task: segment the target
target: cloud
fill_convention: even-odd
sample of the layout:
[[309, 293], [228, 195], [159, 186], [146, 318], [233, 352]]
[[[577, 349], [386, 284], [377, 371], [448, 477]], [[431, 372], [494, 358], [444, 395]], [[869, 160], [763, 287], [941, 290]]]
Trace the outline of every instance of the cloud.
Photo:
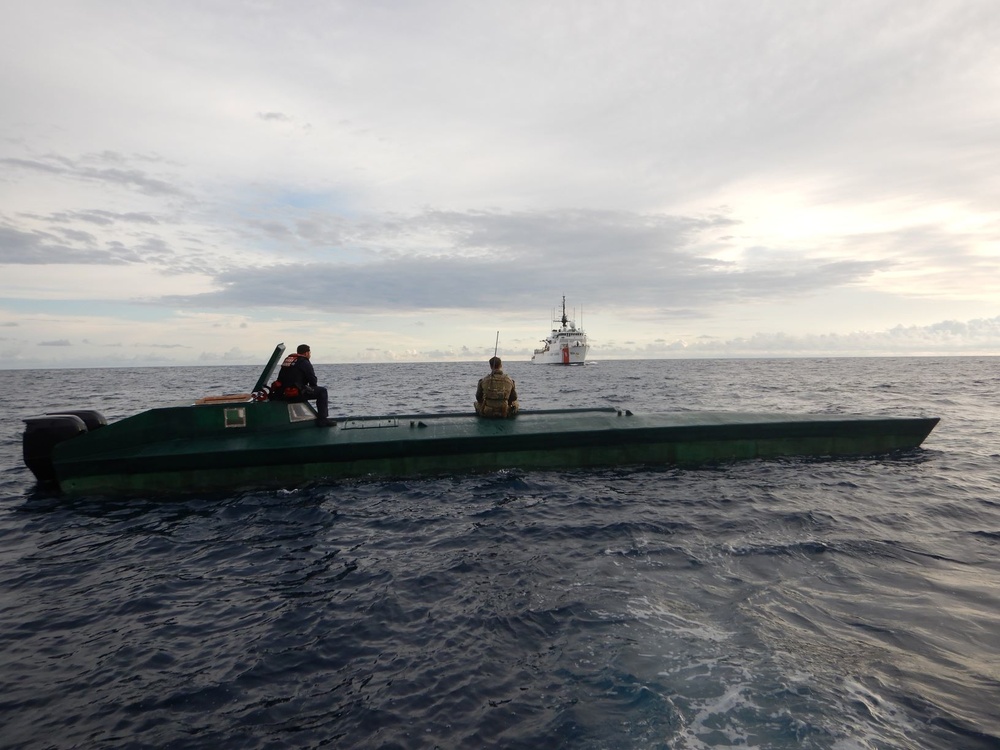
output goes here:
[[161, 222], [152, 214], [141, 212], [114, 212], [105, 210], [92, 209], [88, 210], [68, 211], [57, 212], [45, 217], [37, 215], [27, 215], [31, 218], [42, 219], [57, 223], [71, 223], [80, 222], [108, 227], [118, 224], [135, 224], [156, 225]]
[[[128, 189], [150, 196], [178, 196], [183, 193], [178, 188], [163, 180], [152, 177], [144, 171], [134, 168], [108, 167], [92, 166], [63, 157], [50, 156], [35, 159], [9, 158], [0, 159], [0, 165], [11, 170], [22, 170], [39, 173], [49, 176], [66, 178]], [[113, 154], [103, 154], [97, 157], [100, 161], [121, 161], [123, 157]]]
[[[229, 269], [215, 276], [219, 291], [185, 297], [170, 297], [163, 302], [208, 307], [287, 306], [290, 299], [310, 308], [331, 311], [473, 310], [482, 308], [511, 311], [533, 309], [538, 305], [538, 284], [554, 280], [590, 305], [624, 306], [623, 294], [629, 306], [669, 311], [681, 318], [718, 303], [798, 295], [859, 282], [893, 264], [879, 260], [798, 259], [791, 265], [782, 253], [748, 252], [739, 265], [713, 258], [718, 236], [736, 223], [725, 216], [689, 217], [611, 212], [566, 211], [550, 212], [427, 212], [409, 217], [396, 217], [380, 224], [362, 222], [352, 228], [341, 227], [345, 241], [366, 248], [351, 260]], [[289, 242], [310, 243], [313, 238], [297, 236], [295, 227], [285, 227]], [[392, 247], [399, 237], [409, 246], [405, 251]]]
[[222, 352], [202, 352], [199, 357], [199, 361], [204, 362], [241, 362], [254, 361], [254, 357], [248, 355], [237, 347], [233, 347], [226, 351]]
[[24, 264], [33, 265], [56, 264], [86, 264], [115, 265], [140, 262], [141, 258], [136, 252], [120, 245], [96, 247], [94, 237], [86, 232], [60, 230], [63, 239], [45, 231], [23, 231], [7, 225], [0, 225], [0, 264]]
[[267, 121], [291, 122], [292, 118], [280, 112], [257, 112], [257, 118]]
[[786, 334], [781, 332], [757, 333], [750, 336], [725, 339], [699, 337], [694, 340], [659, 340], [644, 346], [636, 346], [632, 343], [599, 345], [593, 349], [593, 357], [657, 358], [662, 357], [695, 358], [700, 357], [813, 357], [836, 356], [895, 356], [974, 355], [993, 354], [1000, 349], [1000, 316], [993, 318], [964, 321], [943, 321], [925, 326], [895, 326], [889, 329], [876, 331], [855, 331], [847, 333]]

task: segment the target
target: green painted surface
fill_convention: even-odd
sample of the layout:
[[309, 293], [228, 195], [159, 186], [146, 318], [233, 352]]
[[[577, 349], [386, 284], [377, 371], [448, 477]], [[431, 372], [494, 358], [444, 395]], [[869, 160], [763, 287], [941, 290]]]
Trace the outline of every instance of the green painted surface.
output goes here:
[[146, 493], [295, 485], [325, 479], [447, 474], [515, 468], [528, 469], [577, 468], [623, 465], [682, 465], [755, 458], [868, 455], [918, 447], [937, 423], [937, 418], [912, 418], [700, 412], [636, 415], [614, 409], [527, 411], [510, 420], [486, 420], [467, 414], [381, 416], [349, 418], [333, 428], [315, 428], [310, 406], [277, 402], [242, 402], [152, 409], [56, 446], [53, 458], [62, 491], [69, 493]]
[[255, 393], [262, 391], [265, 386], [269, 386], [271, 382], [271, 374], [285, 351], [285, 347], [284, 343], [279, 343], [276, 347], [251, 391]]

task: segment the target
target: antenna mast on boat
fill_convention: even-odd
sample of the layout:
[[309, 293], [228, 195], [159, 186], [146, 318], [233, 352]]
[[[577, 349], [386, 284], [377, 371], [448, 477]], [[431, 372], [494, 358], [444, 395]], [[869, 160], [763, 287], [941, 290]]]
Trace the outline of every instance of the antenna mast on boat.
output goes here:
[[497, 332], [495, 346], [494, 357], [498, 356], [497, 355], [498, 347], [499, 333], [499, 329]]

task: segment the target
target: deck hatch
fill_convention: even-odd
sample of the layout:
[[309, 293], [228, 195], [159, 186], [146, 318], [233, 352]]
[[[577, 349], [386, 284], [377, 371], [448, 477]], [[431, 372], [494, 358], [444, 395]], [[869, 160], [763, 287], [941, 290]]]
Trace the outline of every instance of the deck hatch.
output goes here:
[[306, 402], [294, 402], [288, 404], [288, 409], [289, 421], [293, 423], [312, 420], [316, 418], [316, 414]]
[[237, 407], [235, 408], [228, 408], [224, 409], [224, 422], [226, 428], [235, 427], [246, 427], [246, 407]]

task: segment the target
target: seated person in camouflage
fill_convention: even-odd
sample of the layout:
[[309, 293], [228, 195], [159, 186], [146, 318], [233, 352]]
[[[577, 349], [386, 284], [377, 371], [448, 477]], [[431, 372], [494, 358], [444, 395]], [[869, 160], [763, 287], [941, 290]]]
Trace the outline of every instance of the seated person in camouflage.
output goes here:
[[490, 374], [479, 381], [477, 386], [475, 409], [478, 416], [491, 418], [499, 418], [512, 417], [518, 412], [519, 406], [515, 383], [510, 377], [503, 372], [501, 359], [495, 356], [489, 360], [491, 370]]

